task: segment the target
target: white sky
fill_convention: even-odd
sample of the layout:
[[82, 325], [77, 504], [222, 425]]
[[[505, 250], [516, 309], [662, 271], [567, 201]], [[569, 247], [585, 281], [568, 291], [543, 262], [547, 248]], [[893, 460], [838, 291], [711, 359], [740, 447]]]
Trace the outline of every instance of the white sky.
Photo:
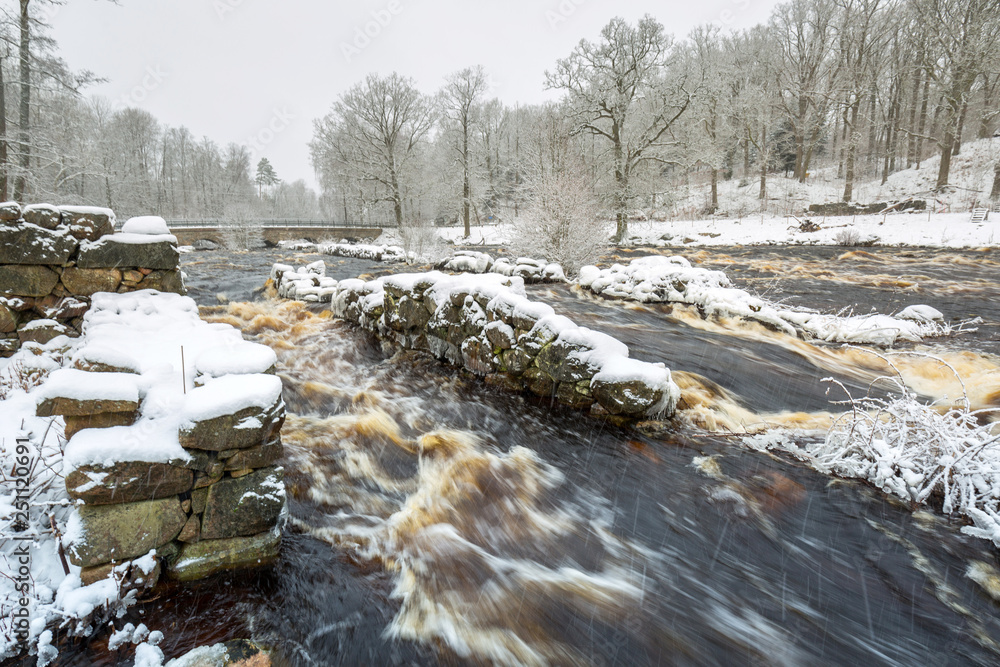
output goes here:
[[[268, 157], [283, 181], [304, 180], [316, 187], [307, 145], [312, 135], [312, 120], [324, 115], [338, 96], [370, 72], [399, 72], [414, 79], [421, 90], [430, 94], [440, 87], [447, 75], [468, 66], [483, 64], [494, 81], [494, 95], [509, 103], [534, 103], [557, 97], [544, 89], [544, 73], [583, 39], [596, 40], [602, 27], [615, 15], [633, 22], [649, 12], [669, 31], [680, 38], [698, 24], [713, 23], [740, 30], [766, 20], [776, 0], [362, 0], [120, 0], [119, 6], [103, 0], [70, 0], [67, 4], [46, 9], [61, 54], [74, 70], [88, 69], [109, 81], [90, 91], [152, 112], [161, 122], [171, 126], [185, 125], [198, 137], [207, 136], [221, 145], [233, 141], [259, 147], [258, 155]], [[373, 12], [380, 14], [385, 26], [368, 25], [376, 36], [348, 59], [343, 45], [354, 45], [357, 31], [373, 21]]]

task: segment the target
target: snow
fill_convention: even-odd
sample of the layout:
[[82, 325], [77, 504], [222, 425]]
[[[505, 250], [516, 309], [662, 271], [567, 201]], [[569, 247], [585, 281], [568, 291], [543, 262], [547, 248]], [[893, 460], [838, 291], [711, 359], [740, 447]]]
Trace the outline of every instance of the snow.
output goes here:
[[90, 206], [64, 205], [59, 207], [60, 211], [71, 215], [75, 214], [80, 215], [106, 216], [113, 225], [116, 221], [116, 216], [113, 210], [109, 208]]
[[903, 311], [896, 317], [882, 314], [846, 315], [825, 314], [803, 308], [793, 308], [771, 302], [734, 286], [724, 272], [692, 267], [684, 257], [651, 256], [635, 259], [629, 265], [615, 264], [604, 270], [591, 266], [581, 268], [581, 286], [604, 297], [633, 300], [645, 303], [679, 303], [699, 306], [707, 316], [720, 318], [737, 317], [759, 322], [791, 335], [830, 342], [857, 343], [890, 346], [901, 340], [916, 342], [927, 337], [945, 335], [962, 329], [966, 323], [954, 325], [943, 322], [943, 314], [926, 306], [914, 306]]
[[244, 409], [253, 407], [263, 409], [270, 408], [278, 402], [281, 396], [282, 386], [281, 380], [273, 375], [254, 374], [256, 375], [229, 375], [209, 380], [205, 385], [188, 393], [182, 413], [182, 422], [186, 424], [203, 421], [234, 413]]
[[197, 371], [205, 376], [218, 377], [231, 374], [238, 375], [264, 373], [275, 366], [277, 359], [276, 355], [272, 348], [257, 343], [245, 342], [237, 343], [211, 348], [203, 352], [197, 359], [195, 365]]
[[923, 305], [912, 305], [898, 313], [896, 317], [905, 320], [909, 320], [919, 322], [932, 322], [944, 320], [944, 315], [939, 311], [931, 306]]
[[46, 399], [61, 398], [82, 401], [122, 401], [139, 402], [139, 393], [136, 375], [124, 373], [91, 373], [73, 369], [60, 369], [50, 375], [43, 386], [32, 394], [40, 402]]
[[167, 242], [177, 246], [177, 238], [171, 234], [155, 234], [139, 233], [119, 232], [109, 235], [107, 235], [93, 242], [87, 241], [81, 242], [81, 247], [93, 247], [101, 244], [112, 243], [135, 245]]
[[109, 578], [94, 583], [88, 586], [83, 586], [78, 574], [71, 574], [64, 579], [56, 595], [56, 606], [72, 617], [83, 618], [90, 616], [97, 608], [108, 606], [119, 598], [119, 588], [115, 581]]
[[171, 233], [166, 222], [162, 217], [156, 216], [144, 216], [140, 217], [134, 217], [125, 222], [121, 229], [121, 234], [134, 235], [157, 236], [169, 235]]
[[177, 421], [170, 419], [141, 419], [131, 426], [122, 426], [100, 429], [83, 429], [72, 437], [66, 447], [64, 461], [66, 472], [90, 465], [111, 466], [120, 461], [157, 463], [182, 462], [191, 460], [191, 456], [179, 445]]

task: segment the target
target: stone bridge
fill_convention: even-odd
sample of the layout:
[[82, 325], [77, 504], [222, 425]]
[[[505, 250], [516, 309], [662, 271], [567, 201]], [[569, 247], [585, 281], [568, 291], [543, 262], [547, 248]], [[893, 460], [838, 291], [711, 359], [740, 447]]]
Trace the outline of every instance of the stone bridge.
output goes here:
[[[327, 240], [338, 241], [342, 239], [371, 240], [377, 239], [382, 233], [383, 227], [359, 223], [337, 223], [319, 220], [262, 220], [253, 224], [260, 224], [266, 244], [273, 246], [280, 241], [286, 241], [303, 239], [313, 242], [318, 242]], [[179, 245], [191, 245], [200, 240], [206, 240], [221, 244], [224, 240], [225, 229], [229, 223], [222, 220], [167, 220], [171, 233], [177, 237]]]

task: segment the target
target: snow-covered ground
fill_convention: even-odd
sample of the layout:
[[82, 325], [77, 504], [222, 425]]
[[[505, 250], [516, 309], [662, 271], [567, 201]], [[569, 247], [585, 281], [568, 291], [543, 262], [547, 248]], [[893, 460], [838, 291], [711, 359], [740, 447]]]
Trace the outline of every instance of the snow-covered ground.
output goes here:
[[[817, 216], [805, 213], [809, 205], [840, 202], [845, 182], [836, 177], [836, 167], [814, 170], [805, 184], [773, 173], [768, 180], [768, 198], [762, 209], [757, 180], [742, 184], [736, 179], [719, 183], [720, 212], [714, 216], [701, 216], [707, 202], [707, 185], [693, 185], [674, 188], [675, 203], [669, 208], [637, 212], [641, 218], [630, 221], [628, 245], [639, 245], [679, 247], [790, 244], [844, 245], [845, 237], [853, 236], [858, 242], [873, 241], [876, 245], [960, 248], [997, 247], [1000, 243], [1000, 213], [993, 213], [985, 224], [971, 223], [971, 212], [974, 206], [987, 206], [996, 163], [1000, 160], [1000, 137], [967, 143], [953, 160], [949, 187], [942, 193], [933, 192], [939, 164], [937, 156], [925, 160], [919, 169], [909, 169], [893, 173], [884, 185], [879, 180], [857, 182], [853, 200], [862, 204], [918, 199], [928, 201], [928, 210], [922, 212], [838, 217]], [[460, 245], [507, 245], [514, 228], [509, 224], [473, 227], [467, 239], [461, 227], [441, 228], [438, 233], [444, 240]], [[807, 218], [821, 227], [815, 232], [799, 232], [799, 224]], [[613, 221], [606, 223], [609, 239], [614, 230]]]
[[[797, 219], [790, 217], [755, 217], [722, 219], [630, 222], [627, 246], [682, 247], [754, 245], [861, 245], [867, 243], [885, 246], [917, 246], [951, 248], [1000, 247], [1000, 213], [993, 213], [985, 223], [972, 223], [970, 213], [937, 213], [927, 212], [841, 217], [802, 216]], [[443, 238], [458, 245], [504, 245], [509, 244], [513, 225], [501, 225], [472, 228], [470, 236], [465, 239], [462, 229], [446, 228], [439, 231]], [[812, 232], [800, 232], [799, 223], [807, 219], [819, 224], [820, 230]], [[610, 221], [606, 225], [609, 238], [614, 230], [614, 223]]]

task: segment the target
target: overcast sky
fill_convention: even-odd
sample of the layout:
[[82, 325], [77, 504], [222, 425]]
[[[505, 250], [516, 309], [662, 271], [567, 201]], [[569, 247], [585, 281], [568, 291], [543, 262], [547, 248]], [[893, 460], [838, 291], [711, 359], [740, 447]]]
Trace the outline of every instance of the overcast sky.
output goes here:
[[308, 151], [313, 119], [326, 114], [337, 96], [371, 72], [399, 72], [414, 79], [423, 92], [434, 93], [450, 73], [471, 65], [482, 64], [493, 79], [493, 94], [508, 103], [534, 103], [554, 98], [554, 92], [544, 90], [544, 73], [559, 58], [567, 56], [580, 39], [596, 40], [602, 27], [615, 15], [633, 22], [648, 12], [679, 38], [699, 24], [712, 23], [739, 30], [766, 20], [776, 0], [382, 0], [364, 1], [314, 0], [120, 0], [119, 6], [103, 0], [72, 0], [48, 13], [62, 55], [74, 70], [88, 69], [109, 81], [91, 90], [116, 102], [149, 110], [164, 124], [189, 127], [197, 137], [206, 136], [222, 145], [232, 141], [251, 145], [259, 156], [268, 156], [282, 180], [315, 182]]

